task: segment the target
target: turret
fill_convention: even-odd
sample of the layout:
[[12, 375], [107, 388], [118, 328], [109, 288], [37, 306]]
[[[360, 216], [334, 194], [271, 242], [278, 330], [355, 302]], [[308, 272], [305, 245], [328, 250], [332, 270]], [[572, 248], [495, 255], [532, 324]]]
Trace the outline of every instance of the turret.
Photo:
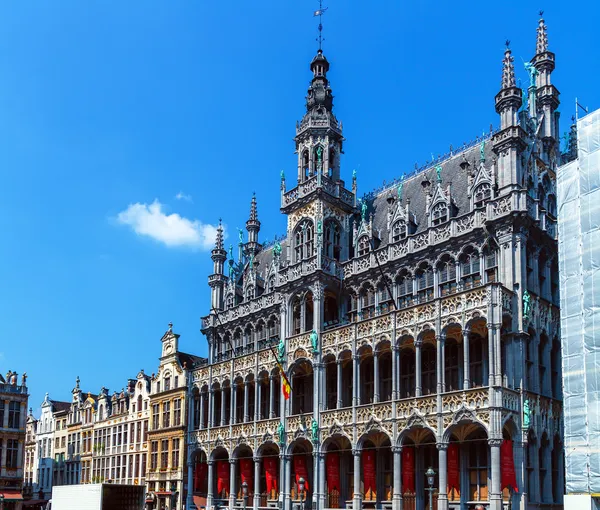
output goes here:
[[518, 187], [521, 182], [521, 175], [522, 171], [519, 155], [526, 147], [526, 132], [518, 125], [518, 111], [522, 103], [522, 90], [516, 85], [514, 67], [514, 59], [509, 45], [511, 41], [506, 41], [506, 46], [503, 61], [501, 88], [495, 98], [495, 105], [496, 111], [500, 116], [500, 130], [493, 138], [493, 149], [498, 159], [498, 177], [500, 193]]
[[248, 233], [248, 240], [245, 251], [247, 256], [256, 255], [260, 250], [261, 246], [258, 241], [258, 234], [260, 230], [261, 223], [258, 219], [256, 194], [253, 192], [251, 203], [249, 219], [246, 222], [246, 229]]
[[211, 288], [211, 308], [218, 309], [222, 309], [223, 303], [223, 291], [226, 278], [224, 274], [224, 264], [227, 257], [227, 253], [224, 248], [224, 241], [223, 228], [221, 220], [220, 218], [216, 236], [215, 247], [211, 252], [211, 258], [213, 261], [213, 274], [209, 276], [209, 285]]
[[536, 55], [531, 59], [531, 64], [535, 70], [535, 81], [536, 113], [538, 120], [541, 124], [539, 135], [543, 142], [542, 158], [548, 163], [558, 148], [559, 134], [559, 112], [556, 111], [560, 103], [559, 98], [559, 91], [551, 83], [551, 74], [555, 67], [555, 55], [548, 50], [547, 27], [543, 18], [543, 11], [541, 11], [537, 29], [536, 46]]

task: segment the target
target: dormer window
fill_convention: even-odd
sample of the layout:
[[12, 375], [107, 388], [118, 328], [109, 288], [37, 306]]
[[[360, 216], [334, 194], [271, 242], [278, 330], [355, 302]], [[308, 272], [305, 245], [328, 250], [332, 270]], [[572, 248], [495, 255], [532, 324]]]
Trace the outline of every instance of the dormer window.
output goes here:
[[407, 234], [407, 227], [405, 222], [401, 220], [393, 224], [392, 231], [392, 241], [397, 242], [401, 240], [406, 238]]
[[358, 244], [358, 257], [366, 255], [369, 251], [370, 246], [369, 244], [369, 240], [367, 236], [364, 236], [359, 239]]
[[432, 225], [435, 226], [439, 225], [448, 221], [449, 212], [448, 211], [448, 206], [445, 202], [440, 202], [434, 206], [432, 210], [431, 216], [432, 220]]
[[235, 302], [233, 294], [228, 294], [227, 298], [226, 299], [226, 309], [230, 309], [234, 307], [235, 303]]
[[246, 301], [251, 300], [255, 297], [254, 294], [254, 288], [253, 286], [249, 286], [246, 290], [246, 298], [245, 296]]
[[474, 193], [474, 208], [480, 208], [484, 206], [486, 201], [488, 201], [491, 197], [491, 187], [489, 183], [485, 183], [478, 186]]

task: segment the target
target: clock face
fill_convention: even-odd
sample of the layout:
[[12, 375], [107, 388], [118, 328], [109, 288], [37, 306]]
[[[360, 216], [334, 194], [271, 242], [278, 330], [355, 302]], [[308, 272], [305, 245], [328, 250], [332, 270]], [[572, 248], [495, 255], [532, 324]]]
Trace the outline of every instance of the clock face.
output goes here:
[[171, 343], [166, 343], [164, 349], [167, 354], [171, 352], [173, 347]]

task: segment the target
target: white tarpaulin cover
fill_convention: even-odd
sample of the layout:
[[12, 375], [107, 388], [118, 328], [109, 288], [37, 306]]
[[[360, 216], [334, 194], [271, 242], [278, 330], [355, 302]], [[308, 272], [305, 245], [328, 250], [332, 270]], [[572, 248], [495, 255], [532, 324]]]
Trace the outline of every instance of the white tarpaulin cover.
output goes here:
[[566, 465], [566, 493], [600, 493], [600, 109], [577, 121], [578, 158], [559, 168], [557, 177], [561, 326], [562, 360], [564, 395], [564, 430]]

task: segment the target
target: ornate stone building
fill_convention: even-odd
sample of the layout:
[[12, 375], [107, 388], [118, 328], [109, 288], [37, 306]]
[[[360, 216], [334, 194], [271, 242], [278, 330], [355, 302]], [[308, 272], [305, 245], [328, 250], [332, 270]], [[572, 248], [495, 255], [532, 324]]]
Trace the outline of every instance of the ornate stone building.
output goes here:
[[[193, 402], [190, 416], [188, 509], [194, 504], [240, 506], [245, 480], [253, 507], [281, 506], [288, 510], [304, 499], [311, 508], [429, 508], [428, 468], [435, 470], [431, 494], [437, 508], [536, 508], [561, 506], [564, 483], [561, 426], [562, 407], [557, 265], [555, 171], [560, 158], [558, 91], [550, 82], [556, 56], [549, 51], [544, 19], [539, 20], [535, 55], [526, 66], [531, 80], [526, 92], [517, 87], [512, 53], [508, 45], [503, 57], [501, 87], [494, 100], [500, 128], [358, 200], [356, 173], [347, 187], [341, 172], [342, 124], [333, 113], [328, 61], [320, 49], [310, 65], [313, 76], [306, 99], [306, 113], [296, 127], [297, 183], [291, 190], [281, 175], [281, 210], [288, 220], [285, 238], [269, 246], [260, 243], [256, 198], [252, 199], [246, 242], [239, 241], [237, 260], [224, 247], [221, 228], [212, 254], [211, 311], [201, 322], [208, 341], [209, 363], [194, 369], [189, 386]], [[291, 399], [284, 399], [276, 355], [280, 360], [291, 383]]]
[[25, 451], [28, 393], [25, 373], [20, 378], [16, 372], [9, 371], [5, 378], [0, 374], [0, 501], [2, 501], [2, 510], [21, 510], [23, 499], [22, 495], [25, 472]]

